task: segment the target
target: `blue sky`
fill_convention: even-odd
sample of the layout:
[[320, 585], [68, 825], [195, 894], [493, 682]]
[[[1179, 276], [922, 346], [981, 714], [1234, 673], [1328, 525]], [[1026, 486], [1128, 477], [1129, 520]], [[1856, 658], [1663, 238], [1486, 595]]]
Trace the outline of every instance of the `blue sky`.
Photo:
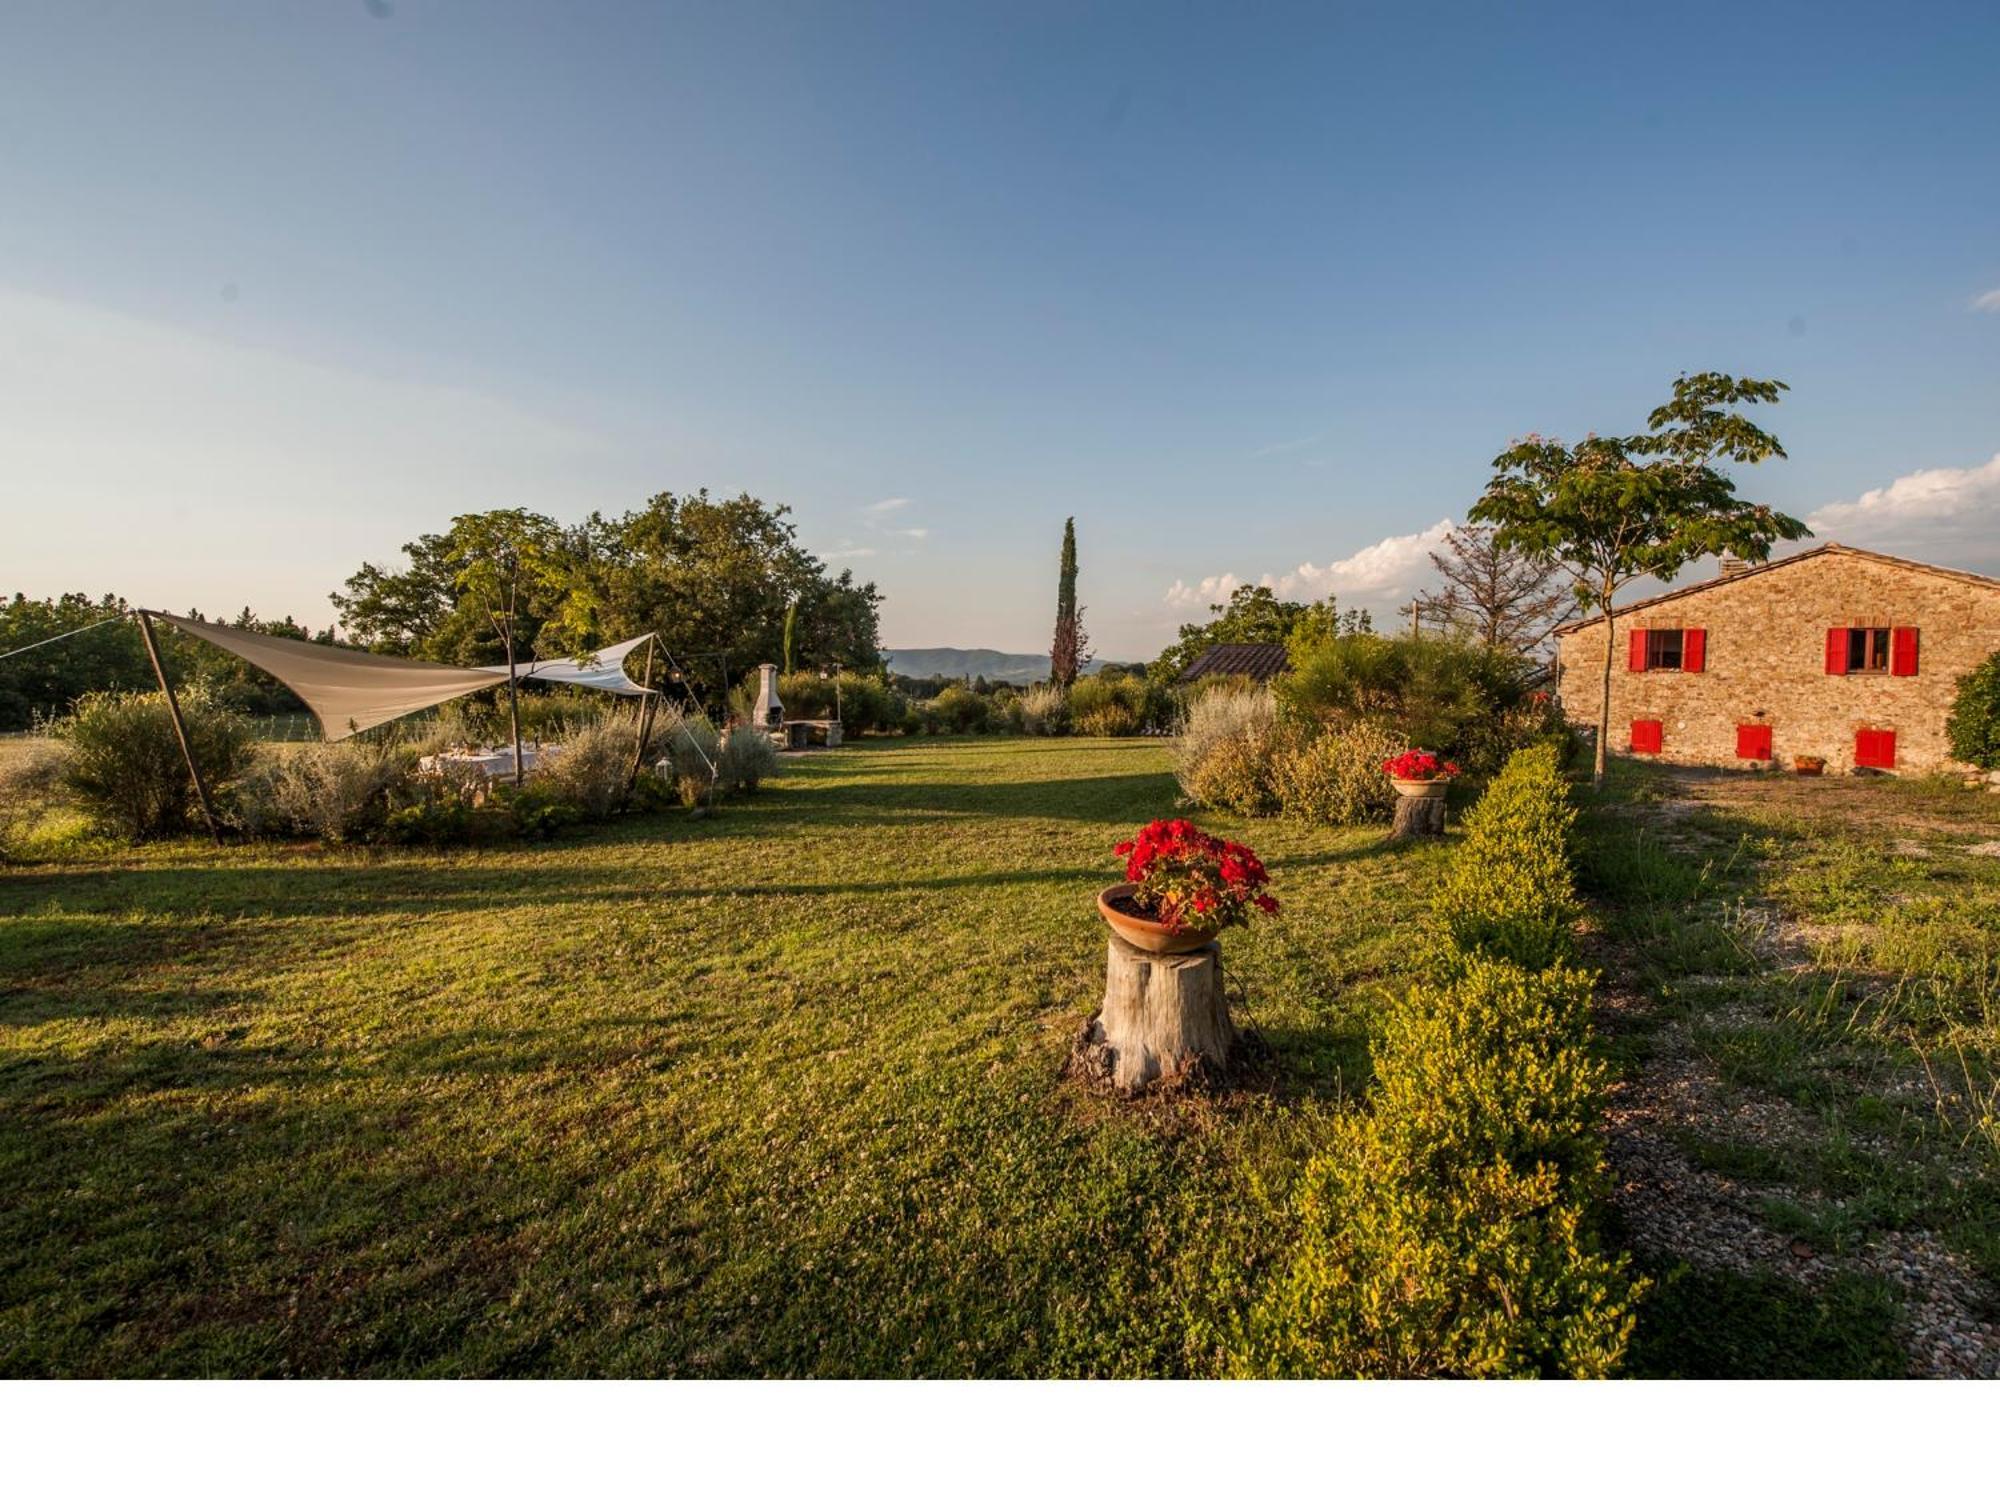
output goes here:
[[884, 587], [887, 643], [1046, 649], [1062, 518], [1077, 516], [1088, 621], [1102, 656], [1147, 656], [1239, 577], [1389, 611], [1423, 576], [1424, 535], [1465, 512], [1493, 454], [1518, 433], [1633, 429], [1683, 368], [1785, 378], [1794, 391], [1769, 419], [1793, 458], [1743, 475], [1743, 487], [1858, 543], [2000, 572], [2000, 7], [883, 5], [23, 4], [0, 14], [0, 590], [115, 589], [158, 607], [255, 608], [320, 624], [344, 575], [464, 509], [521, 503], [567, 518], [701, 485], [791, 504], [805, 541]]

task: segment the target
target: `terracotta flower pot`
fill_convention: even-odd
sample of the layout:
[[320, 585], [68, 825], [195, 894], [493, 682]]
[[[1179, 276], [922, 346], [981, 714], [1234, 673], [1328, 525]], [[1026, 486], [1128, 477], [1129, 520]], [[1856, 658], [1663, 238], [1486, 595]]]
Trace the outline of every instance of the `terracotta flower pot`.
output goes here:
[[1825, 763], [1824, 758], [1812, 756], [1794, 756], [1794, 767], [1796, 774], [1804, 776], [1817, 776], [1823, 774]]
[[1128, 944], [1144, 951], [1163, 954], [1193, 952], [1213, 941], [1215, 933], [1193, 931], [1170, 931], [1165, 925], [1139, 914], [1132, 899], [1137, 887], [1130, 882], [1107, 886], [1098, 894], [1097, 903], [1100, 914], [1115, 933]]
[[1406, 779], [1392, 776], [1390, 780], [1393, 787], [1399, 795], [1420, 798], [1441, 798], [1446, 794], [1448, 780], [1442, 777], [1425, 780]]

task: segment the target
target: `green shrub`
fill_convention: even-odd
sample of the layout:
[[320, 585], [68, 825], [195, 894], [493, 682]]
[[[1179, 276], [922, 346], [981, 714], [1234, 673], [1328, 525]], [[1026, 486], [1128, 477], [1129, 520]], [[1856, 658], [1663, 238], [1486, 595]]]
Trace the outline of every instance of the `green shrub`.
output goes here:
[[1018, 699], [1022, 732], [1039, 736], [1061, 736], [1071, 732], [1072, 722], [1069, 700], [1062, 690], [1052, 684], [1043, 683], [1032, 686], [1023, 692]]
[[908, 715], [908, 702], [879, 678], [844, 671], [836, 678], [822, 678], [815, 672], [793, 672], [779, 678], [779, 693], [789, 719], [822, 719], [840, 716], [845, 734], [851, 736], [899, 729]]
[[1231, 1356], [1239, 1372], [1264, 1376], [1603, 1376], [1615, 1371], [1629, 1343], [1640, 1293], [1624, 1259], [1602, 1249], [1593, 1225], [1607, 1185], [1599, 1126], [1604, 1069], [1591, 1055], [1589, 1010], [1595, 977], [1565, 964], [1576, 907], [1567, 841], [1572, 815], [1553, 745], [1516, 752], [1469, 818], [1434, 899], [1438, 963], [1388, 1006], [1374, 1052], [1375, 1085], [1366, 1110], [1342, 1118], [1289, 1193], [1271, 1272], [1235, 1330]]
[[1407, 746], [1423, 745], [1479, 773], [1494, 773], [1513, 751], [1557, 733], [1563, 724], [1545, 693], [1537, 693], [1534, 666], [1520, 656], [1449, 637], [1386, 637], [1363, 633], [1324, 637], [1295, 651], [1289, 670], [1274, 687], [1283, 714], [1294, 722], [1346, 725], [1365, 719], [1383, 724]]
[[585, 820], [586, 810], [560, 796], [559, 788], [545, 780], [531, 779], [517, 787], [510, 782], [496, 782], [491, 793], [493, 805], [507, 816], [510, 832], [519, 837], [538, 840], [550, 840], [563, 829]]
[[1079, 733], [1102, 736], [1136, 735], [1154, 727], [1164, 727], [1171, 717], [1172, 699], [1165, 691], [1149, 684], [1145, 678], [1121, 673], [1104, 673], [1080, 679], [1069, 692], [1069, 709]]
[[1273, 771], [1274, 792], [1285, 816], [1309, 824], [1346, 824], [1387, 821], [1394, 811], [1396, 794], [1381, 765], [1405, 747], [1399, 738], [1380, 725], [1363, 721], [1346, 728], [1329, 729], [1315, 735], [1298, 735], [1276, 755]]
[[721, 744], [717, 731], [705, 716], [664, 706], [656, 722], [654, 748], [659, 753], [654, 768], [662, 778], [671, 781], [683, 806], [694, 807], [719, 783]]
[[[53, 731], [65, 746], [64, 783], [69, 793], [92, 815], [134, 841], [164, 836], [187, 830], [199, 806], [165, 698], [159, 693], [108, 692], [85, 695]], [[198, 683], [177, 695], [194, 757], [213, 792], [237, 774], [249, 755], [252, 731], [246, 718], [222, 706]]]
[[751, 726], [738, 724], [730, 729], [723, 741], [718, 759], [718, 784], [726, 790], [750, 794], [756, 791], [763, 780], [776, 774], [780, 764], [777, 749], [770, 736]]
[[1437, 888], [1432, 909], [1445, 956], [1476, 953], [1507, 958], [1533, 970], [1561, 961], [1572, 952], [1571, 931], [1580, 913], [1575, 893], [1569, 836], [1575, 818], [1555, 747], [1546, 745], [1516, 752], [1464, 821], [1464, 837]]
[[0, 860], [25, 857], [31, 826], [65, 799], [67, 753], [58, 742], [37, 741], [15, 754], [0, 756]]
[[1947, 722], [1947, 736], [1952, 754], [1962, 762], [1986, 770], [2000, 769], [2000, 652], [1996, 652], [1971, 672], [1958, 679], [1955, 702]]
[[552, 801], [572, 806], [585, 818], [600, 820], [614, 816], [625, 804], [638, 750], [636, 726], [627, 720], [606, 720], [582, 730], [544, 752], [529, 774], [529, 781], [543, 789]]
[[311, 834], [328, 843], [358, 842], [378, 832], [390, 814], [392, 794], [408, 780], [411, 760], [387, 745], [350, 739], [334, 743], [308, 742], [282, 750], [262, 749], [231, 792], [229, 803], [232, 822], [253, 837]]
[[1289, 744], [1279, 728], [1273, 696], [1262, 689], [1210, 691], [1190, 700], [1176, 743], [1176, 775], [1184, 795], [1197, 805], [1250, 814], [1270, 812], [1278, 806], [1275, 782], [1276, 760]]
[[1112, 702], [1078, 713], [1076, 717], [1076, 729], [1079, 734], [1096, 737], [1127, 737], [1139, 734], [1142, 726], [1139, 714], [1123, 703]]
[[1603, 1072], [1587, 1051], [1591, 976], [1565, 967], [1531, 974], [1510, 963], [1473, 958], [1450, 983], [1414, 986], [1390, 1011], [1376, 1057], [1377, 1086], [1370, 1110], [1341, 1120], [1330, 1148], [1312, 1158], [1293, 1193], [1279, 1261], [1242, 1325], [1235, 1363], [1242, 1372], [1264, 1376], [1603, 1376], [1614, 1372], [1631, 1336], [1636, 1293], [1624, 1260], [1601, 1249], [1591, 1223], [1606, 1183], [1596, 1125]]
[[929, 732], [946, 733], [979, 733], [987, 730], [991, 709], [988, 699], [966, 687], [955, 685], [946, 688], [926, 705], [927, 715], [926, 727]]

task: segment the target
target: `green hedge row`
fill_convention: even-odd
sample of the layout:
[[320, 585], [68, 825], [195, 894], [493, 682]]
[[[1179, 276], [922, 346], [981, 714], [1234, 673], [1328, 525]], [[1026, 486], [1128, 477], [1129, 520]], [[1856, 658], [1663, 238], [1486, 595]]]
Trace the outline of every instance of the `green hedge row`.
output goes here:
[[1607, 1186], [1599, 1121], [1604, 1069], [1590, 1054], [1590, 1004], [1596, 976], [1576, 966], [1571, 931], [1579, 913], [1568, 847], [1573, 810], [1552, 747], [1516, 752], [1469, 817], [1435, 896], [1426, 976], [1390, 1007], [1374, 1056], [1376, 1079], [1370, 1108], [1342, 1118], [1334, 1141], [1308, 1163], [1291, 1195], [1288, 1249], [1241, 1325], [1237, 1363], [1243, 1373], [1282, 1376], [1602, 1376], [1614, 1372], [1629, 1341], [1637, 1292], [1624, 1259], [1600, 1248], [1592, 1221]]

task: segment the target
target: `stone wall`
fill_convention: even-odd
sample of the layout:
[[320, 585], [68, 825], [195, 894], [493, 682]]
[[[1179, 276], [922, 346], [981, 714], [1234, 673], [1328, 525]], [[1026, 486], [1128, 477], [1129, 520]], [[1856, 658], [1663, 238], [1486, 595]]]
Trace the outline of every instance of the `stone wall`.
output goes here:
[[[1852, 768], [1858, 730], [1894, 730], [1896, 771], [1919, 772], [1950, 766], [1944, 730], [1959, 678], [2000, 648], [2000, 587], [1846, 550], [1829, 550], [1636, 609], [1613, 619], [1610, 751], [1627, 753], [1632, 720], [1658, 720], [1662, 726], [1661, 759], [1683, 763], [1752, 766], [1737, 756], [1737, 727], [1743, 724], [1769, 725], [1776, 764], [1789, 768], [1795, 755], [1821, 755], [1830, 774]], [[1833, 627], [1914, 627], [1919, 631], [1916, 675], [1827, 673], [1826, 633]], [[1580, 727], [1595, 728], [1600, 702], [1604, 624], [1593, 622], [1559, 638], [1559, 686], [1566, 714]], [[1700, 671], [1630, 671], [1627, 654], [1632, 630], [1704, 629], [1706, 662]]]

